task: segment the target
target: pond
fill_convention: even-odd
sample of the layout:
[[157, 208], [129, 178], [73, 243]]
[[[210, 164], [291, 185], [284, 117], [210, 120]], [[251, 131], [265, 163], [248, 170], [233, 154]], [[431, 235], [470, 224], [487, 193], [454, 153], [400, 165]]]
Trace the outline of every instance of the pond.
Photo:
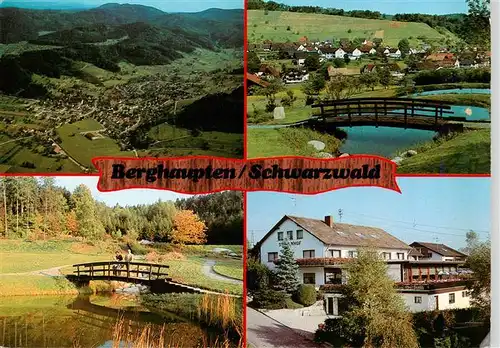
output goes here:
[[[341, 152], [352, 154], [374, 154], [386, 157], [393, 157], [397, 155], [399, 151], [417, 146], [418, 144], [432, 140], [436, 133], [432, 131], [408, 129], [384, 127], [363, 126], [363, 127], [342, 128], [348, 135], [340, 149]], [[490, 113], [488, 109], [474, 106], [467, 106], [451, 105], [452, 114], [445, 115], [444, 117], [465, 117], [469, 121], [486, 121], [490, 120]], [[491, 94], [491, 89], [449, 89], [447, 90], [441, 90], [429, 91], [416, 94], [412, 96], [423, 95], [434, 95], [455, 93], [466, 94]]]
[[384, 127], [360, 126], [362, 127], [342, 128], [347, 133], [347, 137], [340, 149], [341, 152], [351, 154], [372, 154], [390, 158], [396, 156], [397, 152], [411, 146], [415, 146], [420, 143], [431, 141], [436, 133], [432, 131]]
[[133, 297], [115, 294], [110, 296], [70, 297], [39, 296], [3, 298], [0, 301], [0, 347], [99, 347], [103, 348], [145, 346], [205, 347], [214, 345], [218, 335], [203, 328], [197, 324], [172, 314], [166, 318], [150, 312], [138, 304]]
[[438, 90], [426, 91], [410, 95], [413, 96], [420, 96], [431, 95], [452, 94], [491, 94], [491, 89], [474, 89], [471, 88], [467, 89], [454, 89]]

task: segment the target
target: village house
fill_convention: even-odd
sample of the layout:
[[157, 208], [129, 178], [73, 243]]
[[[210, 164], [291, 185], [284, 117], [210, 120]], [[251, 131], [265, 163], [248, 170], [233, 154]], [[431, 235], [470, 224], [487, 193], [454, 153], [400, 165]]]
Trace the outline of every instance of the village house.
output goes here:
[[[377, 251], [382, 259], [386, 260], [388, 275], [395, 283], [408, 308], [412, 311], [455, 308], [467, 308], [469, 304], [469, 295], [466, 290], [464, 278], [471, 272], [461, 268], [464, 260], [432, 259], [426, 258], [426, 252], [419, 251], [424, 247], [413, 248], [380, 228], [354, 225], [334, 222], [333, 216], [326, 216], [324, 220], [284, 215], [254, 247], [261, 263], [273, 270], [284, 242], [290, 244], [299, 267], [299, 281], [304, 284], [312, 284], [324, 293], [324, 310], [326, 315], [340, 316], [343, 309], [340, 287], [349, 280], [345, 270], [345, 263], [356, 257], [359, 248], [370, 247]], [[419, 259], [422, 255], [426, 259]]]
[[[402, 54], [400, 50], [396, 48], [388, 48], [390, 49], [386, 49], [384, 52], [388, 57], [396, 59], [400, 59]], [[388, 53], [385, 52], [388, 51]]]
[[259, 76], [249, 73], [246, 74], [247, 80], [247, 84], [249, 87], [252, 86], [257, 86], [265, 88], [265, 87], [269, 86], [269, 82], [262, 80]]
[[371, 46], [367, 45], [362, 45], [359, 49], [362, 53], [363, 54], [375, 54], [377, 53], [376, 49]]
[[279, 71], [275, 68], [267, 64], [262, 64], [260, 67], [259, 71], [256, 75], [260, 77], [274, 78], [278, 78], [281, 76], [280, 75]]
[[458, 68], [460, 67], [460, 63], [459, 59], [455, 57], [456, 56], [452, 53], [434, 53], [436, 54], [431, 54], [426, 57], [426, 60], [435, 63], [438, 67], [439, 68]]
[[343, 59], [345, 55], [346, 54], [348, 53], [341, 48], [338, 48], [335, 52], [335, 58], [339, 58]]
[[454, 261], [466, 261], [467, 255], [452, 248], [443, 244], [432, 243], [420, 242], [415, 242], [409, 245], [419, 251], [422, 255], [421, 259], [426, 260], [431, 260]]
[[304, 82], [309, 80], [309, 73], [307, 73], [307, 70], [292, 70], [287, 73], [283, 78], [284, 83], [287, 84], [299, 83]]
[[356, 60], [360, 58], [363, 54], [358, 48], [356, 48], [349, 52], [348, 51], [349, 58], [352, 60]]
[[306, 57], [307, 57], [307, 53], [305, 52], [298, 51], [294, 53], [294, 59], [297, 65], [302, 66], [304, 65]]
[[318, 53], [327, 59], [334, 59], [336, 50], [334, 48], [325, 46], [325, 47], [320, 48]]

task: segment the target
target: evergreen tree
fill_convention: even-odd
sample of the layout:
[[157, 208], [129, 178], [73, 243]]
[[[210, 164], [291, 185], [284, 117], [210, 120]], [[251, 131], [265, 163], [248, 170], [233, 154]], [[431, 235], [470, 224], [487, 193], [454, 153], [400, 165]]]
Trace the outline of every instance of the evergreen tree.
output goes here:
[[295, 260], [293, 250], [292, 250], [289, 242], [285, 241], [282, 245], [279, 258], [276, 264], [276, 289], [292, 294], [296, 291], [300, 284], [298, 277], [299, 266]]

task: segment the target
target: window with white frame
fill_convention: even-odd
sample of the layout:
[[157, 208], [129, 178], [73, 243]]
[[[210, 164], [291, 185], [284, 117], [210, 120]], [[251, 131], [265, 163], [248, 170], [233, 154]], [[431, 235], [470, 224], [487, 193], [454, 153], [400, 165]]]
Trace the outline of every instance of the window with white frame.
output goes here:
[[421, 304], [422, 302], [422, 296], [415, 296], [414, 299], [414, 303], [417, 304]]
[[391, 253], [389, 252], [383, 252], [382, 254], [382, 258], [385, 260], [390, 260], [391, 258]]
[[297, 240], [302, 239], [303, 239], [303, 230], [297, 230], [296, 233], [296, 238]]
[[455, 302], [455, 295], [456, 294], [452, 293], [450, 294], [449, 295], [449, 304], [454, 304]]
[[329, 250], [330, 254], [330, 257], [335, 258], [340, 258], [341, 256], [341, 250], [331, 249]]
[[278, 258], [278, 252], [269, 252], [268, 255], [268, 262], [273, 262], [277, 260]]
[[348, 257], [351, 258], [357, 258], [358, 254], [357, 251], [348, 251]]
[[304, 273], [303, 276], [303, 283], [306, 284], [315, 284], [315, 273]]
[[279, 232], [277, 233], [278, 241], [283, 241], [284, 237], [284, 233], [283, 232]]
[[405, 254], [403, 253], [397, 253], [397, 259], [400, 260], [404, 260], [405, 256]]
[[293, 231], [287, 231], [287, 236], [288, 240], [293, 240]]
[[315, 256], [315, 250], [304, 250], [303, 253], [303, 258], [314, 258]]

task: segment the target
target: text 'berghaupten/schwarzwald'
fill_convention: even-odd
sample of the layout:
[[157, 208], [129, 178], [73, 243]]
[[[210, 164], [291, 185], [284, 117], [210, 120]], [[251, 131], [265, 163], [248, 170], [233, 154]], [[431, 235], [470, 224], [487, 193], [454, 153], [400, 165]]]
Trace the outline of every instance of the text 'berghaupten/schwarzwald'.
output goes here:
[[225, 179], [229, 180], [238, 178], [240, 179], [246, 176], [250, 179], [258, 180], [275, 179], [318, 179], [322, 180], [343, 179], [380, 179], [380, 164], [372, 165], [367, 164], [355, 167], [343, 168], [283, 168], [277, 164], [269, 166], [263, 166], [259, 164], [254, 164], [248, 167], [245, 163], [238, 168], [230, 167], [219, 168], [209, 165], [204, 167], [194, 168], [167, 168], [162, 163], [154, 167], [140, 167], [128, 168], [123, 164], [112, 164], [112, 170], [111, 179], [144, 179], [148, 182], [152, 183], [158, 180], [172, 180], [179, 179], [188, 180], [196, 183], [202, 180]]

